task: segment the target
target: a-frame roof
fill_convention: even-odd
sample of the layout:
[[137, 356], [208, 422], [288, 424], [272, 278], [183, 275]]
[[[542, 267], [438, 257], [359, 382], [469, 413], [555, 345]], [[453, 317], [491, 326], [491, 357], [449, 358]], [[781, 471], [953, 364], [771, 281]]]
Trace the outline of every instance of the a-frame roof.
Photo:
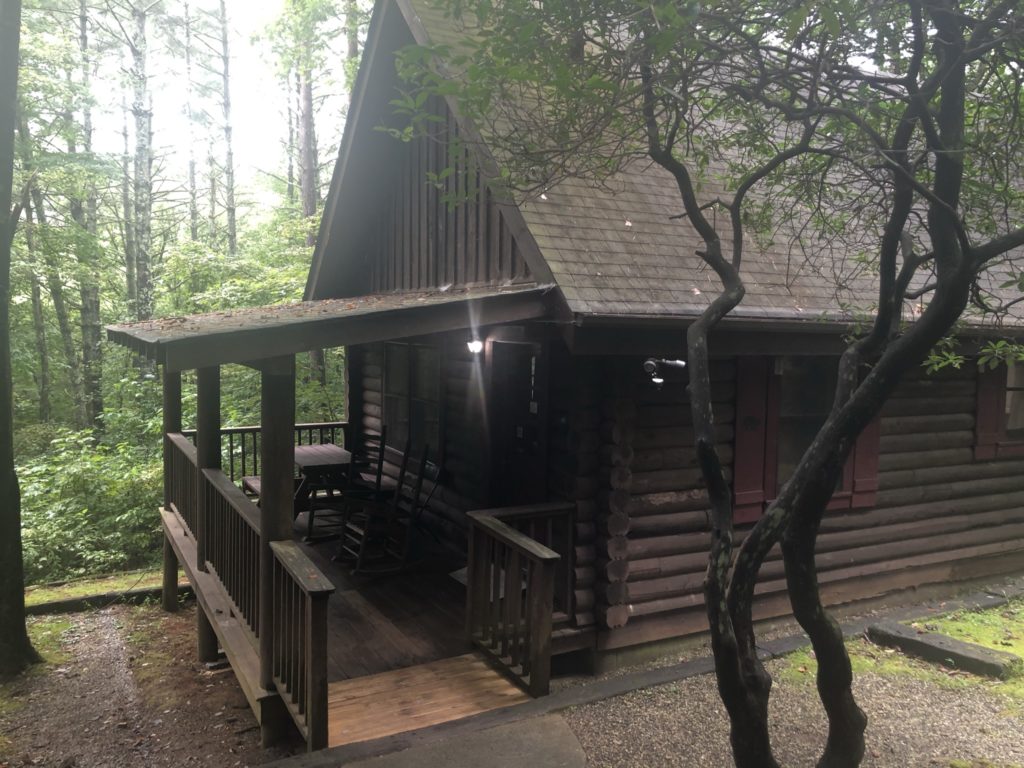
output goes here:
[[[535, 273], [554, 282], [565, 302], [564, 312], [578, 320], [685, 320], [701, 312], [717, 292], [717, 280], [695, 252], [703, 246], [693, 229], [682, 218], [678, 192], [670, 175], [648, 161], [641, 159], [599, 186], [575, 178], [561, 182], [534, 199], [512, 206]], [[379, 0], [374, 11], [367, 44], [307, 286], [307, 299], [345, 294], [347, 284], [355, 284], [354, 256], [345, 245], [366, 215], [365, 204], [395, 140], [377, 128], [391, 119], [389, 103], [397, 86], [393, 52], [410, 43], [448, 42], [458, 33], [431, 0]], [[745, 321], [784, 321], [787, 325], [822, 324], [849, 325], [860, 312], [869, 311], [876, 300], [876, 283], [870, 270], [849, 269], [850, 259], [841, 264], [807, 257], [795, 240], [782, 237], [776, 242], [750, 242], [743, 267], [747, 296], [730, 318]], [[710, 199], [718, 195], [713, 169], [701, 192]], [[1004, 277], [993, 274], [990, 287], [996, 292]], [[1007, 325], [1022, 323], [1023, 318], [1006, 318]]]

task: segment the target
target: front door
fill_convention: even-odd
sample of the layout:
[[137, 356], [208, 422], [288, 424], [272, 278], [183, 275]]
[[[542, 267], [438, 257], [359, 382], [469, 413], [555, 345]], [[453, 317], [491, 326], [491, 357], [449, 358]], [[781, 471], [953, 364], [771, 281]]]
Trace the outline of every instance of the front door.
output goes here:
[[491, 391], [490, 411], [492, 428], [492, 503], [499, 506], [519, 505], [547, 500], [546, 455], [546, 369], [542, 345], [534, 343], [495, 342], [492, 346]]

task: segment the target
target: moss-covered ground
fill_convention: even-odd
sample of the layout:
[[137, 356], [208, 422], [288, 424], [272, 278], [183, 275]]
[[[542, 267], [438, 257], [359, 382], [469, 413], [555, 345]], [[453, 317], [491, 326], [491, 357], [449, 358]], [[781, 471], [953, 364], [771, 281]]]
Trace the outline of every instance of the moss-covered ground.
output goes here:
[[162, 575], [160, 570], [145, 570], [114, 574], [107, 576], [73, 581], [57, 584], [36, 586], [27, 588], [25, 593], [26, 605], [32, 606], [67, 599], [87, 597], [136, 589], [159, 587], [162, 583]]
[[[904, 676], [931, 683], [946, 689], [982, 689], [992, 694], [1004, 697], [1006, 714], [1017, 715], [1024, 713], [1024, 664], [1020, 665], [1007, 680], [994, 680], [928, 663], [887, 648], [880, 647], [861, 637], [847, 640], [847, 648], [855, 676], [869, 674], [891, 677]], [[997, 650], [1008, 651], [1024, 658], [1024, 600], [1018, 599], [998, 608], [976, 611], [960, 611], [912, 624], [921, 630], [936, 632]], [[809, 647], [788, 655], [777, 676], [783, 681], [814, 686], [817, 667], [813, 652]], [[1017, 765], [1003, 765], [983, 761], [953, 760], [947, 768], [1023, 768]]]

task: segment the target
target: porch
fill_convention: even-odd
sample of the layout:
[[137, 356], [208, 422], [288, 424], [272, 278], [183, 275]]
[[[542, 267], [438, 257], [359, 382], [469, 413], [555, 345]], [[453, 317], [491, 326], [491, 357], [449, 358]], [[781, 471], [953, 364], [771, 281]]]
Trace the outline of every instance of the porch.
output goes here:
[[[380, 418], [361, 418], [358, 423], [295, 424], [295, 354], [312, 350], [450, 332], [477, 338], [486, 328], [546, 316], [550, 299], [544, 286], [517, 286], [357, 297], [109, 327], [108, 336], [162, 367], [164, 447], [165, 608], [174, 610], [173, 585], [180, 563], [196, 591], [199, 658], [209, 662], [225, 652], [260, 724], [264, 743], [272, 743], [294, 724], [312, 750], [343, 739], [371, 738], [380, 731], [352, 726], [359, 714], [377, 713], [373, 721], [397, 732], [499, 706], [525, 695], [544, 695], [548, 690], [552, 653], [577, 647], [590, 637], [573, 627], [574, 502], [475, 512], [471, 506], [446, 507], [469, 542], [468, 556], [426, 557], [386, 578], [357, 577], [331, 560], [331, 546], [298, 541], [295, 518], [296, 445], [332, 443], [350, 456], [373, 437], [384, 443]], [[238, 362], [260, 371], [260, 426], [225, 428], [221, 422], [220, 368]], [[194, 431], [182, 431], [182, 371], [196, 370], [196, 422]], [[423, 483], [410, 498], [413, 517], [428, 506], [438, 479]], [[242, 477], [259, 475], [259, 503], [242, 490]], [[464, 682], [439, 698], [440, 681]], [[467, 566], [462, 585], [448, 574]], [[363, 705], [371, 700], [387, 704], [377, 711]]]
[[[164, 574], [176, 573], [180, 562], [194, 587], [202, 610], [198, 614], [199, 656], [209, 662], [224, 650], [269, 742], [281, 737], [282, 715], [289, 715], [312, 749], [381, 737], [472, 715], [547, 693], [552, 654], [579, 647], [565, 611], [570, 584], [566, 568], [572, 557], [572, 504], [552, 504], [470, 513], [472, 549], [467, 560], [427, 541], [412, 565], [387, 576], [354, 574], [351, 564], [334, 560], [338, 541], [320, 535], [309, 540], [305, 514], [288, 521], [291, 538], [271, 542], [270, 621], [262, 622], [264, 583], [261, 577], [259, 524], [264, 511], [238, 487], [244, 472], [253, 471], [254, 457], [267, 454], [265, 430], [258, 427], [220, 428], [221, 468], [199, 468], [201, 432], [167, 434], [167, 504], [161, 511], [168, 549]], [[347, 423], [294, 424], [294, 444], [345, 439]], [[260, 671], [264, 666], [262, 640], [269, 631], [272, 686], [261, 685]], [[199, 568], [199, 549], [205, 550], [205, 569]], [[260, 475], [278, 474], [264, 463]], [[468, 586], [454, 576], [463, 568]]]

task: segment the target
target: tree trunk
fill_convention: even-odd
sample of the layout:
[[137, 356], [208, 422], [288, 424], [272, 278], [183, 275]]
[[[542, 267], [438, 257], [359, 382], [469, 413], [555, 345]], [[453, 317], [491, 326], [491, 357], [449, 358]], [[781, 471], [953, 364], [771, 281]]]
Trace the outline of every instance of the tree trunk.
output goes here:
[[199, 241], [199, 221], [198, 194], [196, 176], [196, 170], [194, 126], [192, 78], [192, 24], [189, 5], [186, 1], [184, 6], [185, 42], [186, 90], [186, 117], [188, 125], [188, 185], [189, 207], [189, 229], [191, 242]]
[[[46, 283], [57, 322], [65, 361], [68, 371], [68, 385], [72, 403], [75, 427], [84, 428], [89, 424], [82, 383], [81, 369], [76, 340], [75, 340], [69, 311], [64, 293], [64, 286], [58, 265], [51, 252], [43, 252]], [[30, 188], [37, 220], [44, 229], [47, 225], [44, 203], [41, 193], [33, 183]]]
[[[88, 422], [96, 429], [102, 429], [103, 398], [102, 385], [102, 326], [100, 307], [97, 254], [97, 193], [91, 175], [87, 183], [84, 215], [81, 223], [87, 235], [88, 245], [79, 253], [80, 317], [82, 346], [83, 386]], [[79, 0], [79, 21], [82, 85], [85, 96], [83, 104], [83, 153], [91, 163], [93, 131], [91, 103], [91, 62], [88, 32], [88, 8], [86, 0]]]
[[135, 230], [134, 196], [132, 191], [131, 162], [128, 121], [128, 109], [124, 93], [122, 93], [122, 132], [123, 144], [122, 159], [121, 200], [123, 215], [123, 230], [126, 294], [129, 314], [132, 319], [138, 319], [138, 302], [136, 268], [137, 264]]
[[315, 245], [315, 234], [311, 220], [316, 215], [318, 206], [317, 191], [317, 163], [313, 98], [312, 73], [308, 70], [302, 70], [299, 77], [300, 110], [299, 115], [299, 163], [302, 215], [307, 221], [307, 246]]
[[29, 640], [25, 620], [23, 553], [22, 549], [20, 493], [15, 468], [13, 442], [13, 400], [10, 327], [11, 248], [17, 217], [12, 212], [14, 145], [21, 7], [20, 0], [0, 0], [0, 676], [15, 674], [39, 659]]
[[286, 200], [289, 205], [295, 203], [295, 168], [296, 128], [297, 110], [293, 108], [291, 81], [292, 70], [288, 71], [285, 82], [285, 91], [287, 107], [288, 134], [286, 151], [287, 155], [286, 190]]
[[139, 320], [150, 320], [153, 314], [152, 273], [151, 254], [152, 236], [152, 114], [149, 100], [147, 66], [147, 11], [136, 7], [132, 12], [135, 25], [130, 47], [133, 61], [131, 72], [133, 95], [132, 110], [135, 126], [134, 181], [134, 205], [136, 290], [137, 316]]
[[40, 422], [49, 422], [51, 418], [49, 360], [49, 354], [46, 336], [45, 321], [41, 295], [41, 288], [37, 275], [36, 251], [31, 204], [26, 195], [23, 204], [25, 215], [25, 238], [31, 271], [31, 296], [34, 334], [38, 365], [34, 373], [38, 391], [38, 412]]
[[210, 245], [216, 247], [218, 239], [217, 208], [217, 197], [218, 191], [216, 162], [214, 154], [212, 141], [208, 148], [208, 173], [209, 195], [208, 230], [208, 235], [207, 240]]
[[233, 146], [230, 88], [230, 60], [228, 30], [228, 23], [225, 0], [220, 0], [219, 17], [221, 28], [222, 92], [223, 129], [225, 144], [225, 159], [224, 178], [228, 252], [231, 257], [237, 253], [237, 238], [234, 171]]
[[[64, 291], [64, 284], [56, 255], [50, 248], [43, 248], [43, 272], [58, 325], [66, 367], [68, 372], [68, 385], [73, 411], [73, 422], [78, 429], [89, 425], [82, 385], [81, 366], [69, 311]], [[35, 180], [31, 138], [26, 121], [22, 120], [17, 127], [22, 140], [22, 163], [31, 180], [27, 186], [31, 204], [35, 209], [35, 218], [43, 232], [47, 226], [47, 216], [43, 195]], [[72, 201], [73, 216], [76, 209], [79, 217], [83, 216], [81, 203]]]
[[358, 65], [359, 51], [359, 29], [360, 15], [357, 0], [346, 0], [345, 7], [346, 20], [345, 24], [347, 47], [346, 55], [347, 69], [347, 86], [351, 90]]

